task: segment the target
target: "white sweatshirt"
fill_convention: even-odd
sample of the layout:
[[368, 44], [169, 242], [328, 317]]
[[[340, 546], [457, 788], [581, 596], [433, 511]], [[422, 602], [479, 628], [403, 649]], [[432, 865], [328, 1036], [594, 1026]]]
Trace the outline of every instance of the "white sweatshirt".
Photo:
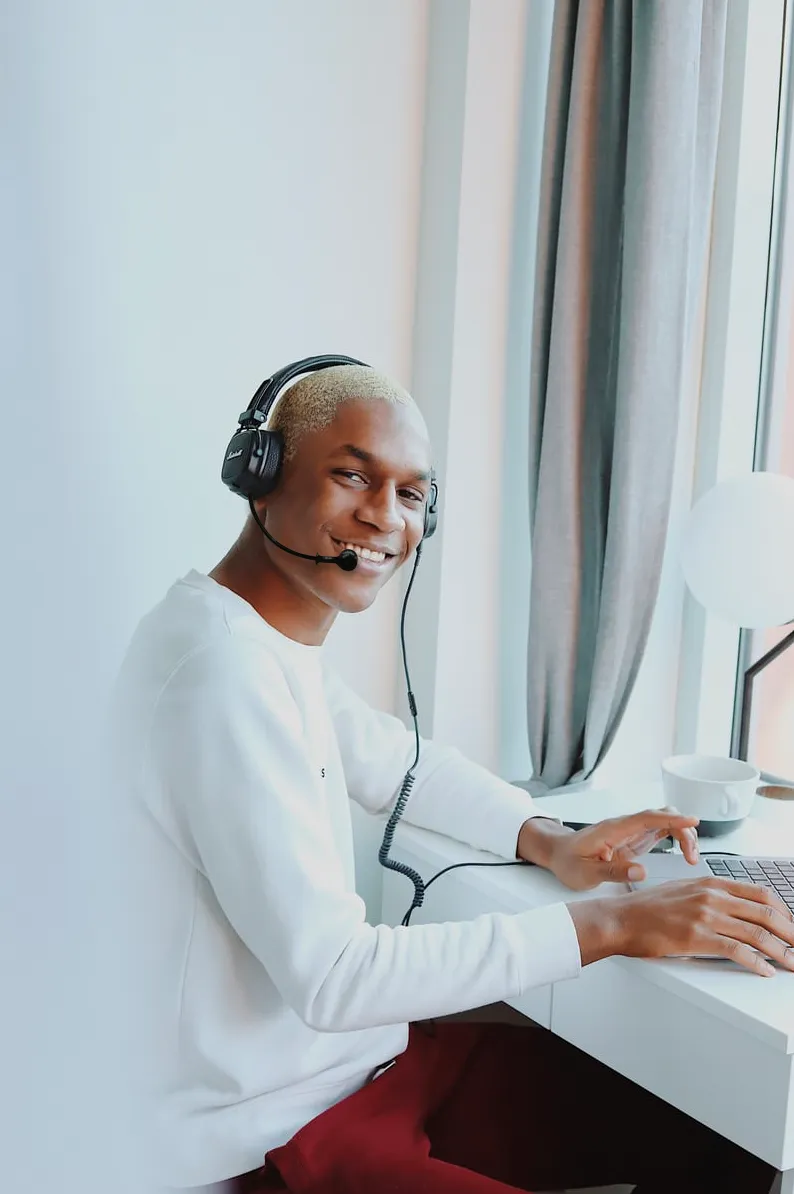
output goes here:
[[[305, 1123], [364, 1084], [375, 1068], [405, 1050], [408, 1022], [515, 997], [535, 985], [575, 976], [582, 965], [574, 925], [564, 904], [512, 915], [490, 914], [468, 922], [392, 928], [368, 925], [355, 883], [349, 796], [375, 814], [389, 811], [413, 756], [414, 737], [398, 719], [372, 710], [331, 672], [320, 648], [302, 645], [276, 632], [245, 600], [203, 575], [193, 572], [175, 584], [136, 630], [119, 678], [114, 706], [117, 786], [130, 795], [135, 828], [130, 837], [144, 933], [147, 1028], [156, 1063], [161, 1179], [178, 1188], [213, 1183], [260, 1166], [266, 1151], [285, 1142]], [[457, 753], [425, 741], [405, 819], [512, 860], [521, 823], [539, 812], [528, 796]]]

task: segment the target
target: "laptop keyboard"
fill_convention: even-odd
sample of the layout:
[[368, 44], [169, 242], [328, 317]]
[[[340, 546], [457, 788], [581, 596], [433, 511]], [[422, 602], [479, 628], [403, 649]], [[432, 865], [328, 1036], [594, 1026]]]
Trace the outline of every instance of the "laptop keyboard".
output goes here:
[[715, 876], [759, 884], [774, 890], [794, 914], [794, 859], [759, 859], [721, 856], [711, 857], [704, 856], [704, 860]]

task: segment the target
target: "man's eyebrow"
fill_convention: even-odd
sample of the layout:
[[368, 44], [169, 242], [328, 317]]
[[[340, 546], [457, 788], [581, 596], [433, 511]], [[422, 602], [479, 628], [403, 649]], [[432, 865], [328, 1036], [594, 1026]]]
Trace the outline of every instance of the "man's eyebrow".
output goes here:
[[[342, 445], [333, 455], [347, 455], [352, 456], [366, 464], [371, 465], [376, 465], [380, 463], [377, 457], [371, 453], [360, 447], [351, 443]], [[425, 482], [431, 480], [431, 475], [429, 471], [423, 470], [418, 470], [412, 474], [412, 479]]]

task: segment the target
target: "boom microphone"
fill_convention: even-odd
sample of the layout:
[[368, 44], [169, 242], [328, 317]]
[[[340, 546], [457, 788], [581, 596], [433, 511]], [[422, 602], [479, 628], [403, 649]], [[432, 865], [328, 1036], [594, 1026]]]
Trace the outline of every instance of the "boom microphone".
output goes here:
[[340, 554], [331, 556], [307, 554], [288, 547], [277, 540], [272, 536], [258, 516], [252, 499], [249, 499], [249, 506], [255, 521], [266, 538], [281, 550], [296, 557], [312, 561], [316, 564], [326, 563], [336, 565], [346, 572], [351, 572], [357, 567], [358, 557], [352, 549], [346, 548]]

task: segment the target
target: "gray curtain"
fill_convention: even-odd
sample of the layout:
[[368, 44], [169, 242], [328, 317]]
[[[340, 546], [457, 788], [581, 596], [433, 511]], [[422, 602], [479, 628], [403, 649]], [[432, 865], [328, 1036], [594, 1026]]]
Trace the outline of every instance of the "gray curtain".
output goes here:
[[537, 793], [588, 777], [605, 754], [620, 724], [644, 651], [658, 589], [670, 503], [680, 395], [705, 278], [722, 89], [727, 0], [556, 0], [547, 102], [539, 219], [530, 405], [530, 491], [532, 572], [528, 659], [528, 735], [534, 770], [530, 788]]

